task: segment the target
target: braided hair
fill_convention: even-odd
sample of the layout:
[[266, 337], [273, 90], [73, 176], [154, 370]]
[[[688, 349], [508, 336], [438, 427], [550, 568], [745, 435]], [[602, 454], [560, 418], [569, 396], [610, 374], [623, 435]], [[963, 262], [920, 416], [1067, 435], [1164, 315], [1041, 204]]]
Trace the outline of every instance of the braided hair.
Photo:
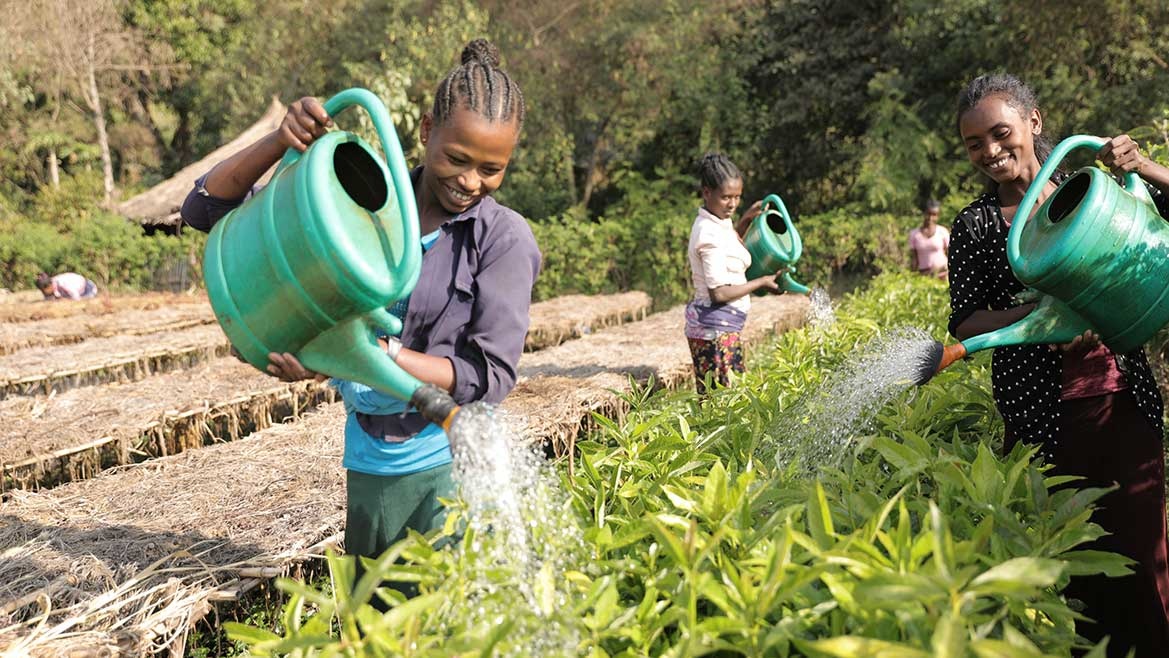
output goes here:
[[726, 182], [732, 180], [742, 180], [742, 175], [739, 169], [724, 154], [709, 152], [702, 156], [698, 165], [697, 172], [701, 188], [714, 190], [718, 189]]
[[[1021, 116], [1027, 117], [1038, 105], [1034, 91], [1026, 84], [1016, 77], [1007, 73], [994, 73], [980, 76], [968, 83], [959, 94], [957, 103], [956, 122], [960, 122], [963, 115], [987, 97], [996, 95], [1004, 98], [1009, 106], [1017, 110]], [[1034, 138], [1034, 146], [1035, 154], [1040, 164], [1044, 163], [1052, 151], [1053, 146], [1046, 136], [1041, 133]]]
[[485, 39], [480, 38], [467, 43], [462, 52], [460, 65], [451, 70], [438, 86], [432, 109], [432, 115], [436, 125], [443, 125], [458, 107], [464, 107], [493, 122], [517, 122], [517, 129], [522, 126], [526, 108], [523, 95], [517, 83], [500, 67], [500, 55], [497, 47]]

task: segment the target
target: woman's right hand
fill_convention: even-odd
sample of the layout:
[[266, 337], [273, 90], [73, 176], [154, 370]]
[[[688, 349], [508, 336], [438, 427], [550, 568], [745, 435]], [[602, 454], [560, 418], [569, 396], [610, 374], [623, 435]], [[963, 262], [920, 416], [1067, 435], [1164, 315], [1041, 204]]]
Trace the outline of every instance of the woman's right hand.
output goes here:
[[788, 270], [782, 269], [775, 274], [762, 276], [754, 280], [758, 285], [757, 290], [762, 290], [776, 294], [783, 294], [787, 291], [779, 284], [779, 277]]
[[311, 96], [299, 99], [290, 105], [277, 132], [280, 143], [284, 148], [292, 148], [303, 153], [314, 141], [322, 136], [327, 132], [327, 128], [333, 126], [332, 121], [319, 100]]

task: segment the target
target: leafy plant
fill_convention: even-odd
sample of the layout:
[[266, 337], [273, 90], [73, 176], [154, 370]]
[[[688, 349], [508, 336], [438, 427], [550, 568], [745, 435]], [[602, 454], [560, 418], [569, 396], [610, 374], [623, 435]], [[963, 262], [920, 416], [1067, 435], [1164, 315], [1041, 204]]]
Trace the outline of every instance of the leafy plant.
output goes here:
[[[554, 613], [521, 607], [498, 621], [449, 616], [470, 586], [507, 590], [508, 580], [470, 583], [468, 563], [493, 536], [463, 536], [455, 549], [433, 547], [454, 535], [462, 509], [456, 506], [445, 530], [430, 538], [413, 535], [367, 566], [367, 574], [354, 584], [350, 558], [330, 558], [336, 597], [286, 579], [278, 586], [295, 596], [278, 633], [234, 625], [228, 632], [258, 655], [496, 655], [685, 656], [706, 654], [756, 656], [1068, 656], [1075, 645], [1075, 614], [1059, 592], [1072, 575], [1127, 572], [1120, 556], [1077, 549], [1103, 532], [1089, 521], [1092, 503], [1104, 490], [1067, 488], [1068, 479], [1047, 476], [1033, 449], [1018, 447], [1006, 456], [996, 453], [1001, 427], [994, 415], [985, 359], [948, 370], [925, 387], [907, 391], [853, 434], [853, 447], [840, 461], [825, 461], [812, 478], [779, 466], [769, 456], [781, 442], [786, 410], [818, 384], [872, 333], [913, 319], [940, 335], [945, 311], [945, 285], [922, 277], [899, 275], [878, 278], [864, 293], [846, 298], [831, 329], [791, 331], [755, 355], [744, 381], [700, 399], [688, 391], [655, 393], [643, 388], [626, 396], [632, 408], [621, 423], [597, 416], [598, 430], [582, 443], [575, 470], [560, 476], [583, 532], [585, 559], [563, 573], [543, 575], [568, 585], [572, 599]], [[528, 627], [559, 628], [570, 643], [553, 651], [524, 644]], [[377, 583], [386, 578], [417, 581], [422, 595], [408, 601]], [[380, 615], [368, 604], [379, 596], [391, 609]], [[331, 619], [341, 626], [340, 635], [327, 632]]]

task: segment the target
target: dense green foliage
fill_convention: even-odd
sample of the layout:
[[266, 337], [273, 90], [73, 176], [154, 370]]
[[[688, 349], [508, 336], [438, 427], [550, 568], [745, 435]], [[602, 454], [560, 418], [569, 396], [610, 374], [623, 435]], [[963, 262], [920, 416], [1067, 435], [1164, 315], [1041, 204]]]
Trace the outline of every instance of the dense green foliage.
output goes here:
[[[1089, 0], [1015, 4], [988, 0], [874, 0], [746, 0], [727, 5], [690, 0], [616, 0], [504, 2], [500, 0], [341, 0], [325, 6], [299, 3], [115, 0], [33, 4], [0, 0], [6, 18], [0, 68], [0, 229], [7, 234], [15, 224], [63, 221], [37, 212], [45, 198], [81, 175], [98, 175], [107, 159], [115, 189], [122, 198], [163, 179], [235, 135], [262, 112], [273, 94], [287, 102], [307, 93], [325, 97], [353, 84], [371, 88], [387, 102], [411, 158], [420, 154], [416, 128], [438, 82], [469, 38], [486, 34], [502, 48], [505, 65], [526, 90], [529, 113], [524, 137], [499, 196], [534, 221], [550, 261], [538, 296], [639, 286], [667, 300], [679, 297], [685, 281], [680, 250], [696, 199], [689, 171], [703, 150], [725, 150], [746, 173], [748, 201], [774, 191], [784, 196], [807, 234], [828, 233], [827, 254], [811, 238], [805, 271], [822, 282], [830, 263], [877, 270], [901, 259], [893, 236], [863, 237], [884, 224], [851, 219], [883, 213], [912, 223], [916, 204], [928, 195], [948, 199], [946, 217], [979, 186], [954, 131], [953, 98], [962, 84], [978, 73], [1006, 68], [1036, 86], [1052, 137], [1074, 132], [1111, 134], [1130, 130], [1152, 150], [1168, 149], [1169, 68], [1160, 54], [1169, 49], [1169, 5], [1153, 0], [1103, 4]], [[76, 71], [92, 67], [101, 109], [96, 114]], [[57, 30], [35, 29], [45, 8], [88, 17], [50, 16]], [[91, 34], [108, 46], [97, 55], [78, 48]], [[34, 249], [24, 270], [56, 266]], [[96, 119], [103, 118], [110, 156], [104, 157]], [[853, 234], [868, 245], [859, 251], [842, 250]], [[49, 161], [58, 162], [57, 184]]]
[[30, 288], [38, 272], [78, 271], [91, 278], [103, 289], [175, 289], [201, 281], [200, 257], [203, 241], [201, 233], [189, 232], [180, 237], [162, 235], [146, 236], [138, 226], [100, 207], [97, 201], [100, 195], [100, 181], [90, 173], [67, 179], [59, 188], [43, 190], [26, 216], [8, 220], [0, 232], [0, 286], [11, 289]]
[[[598, 417], [601, 428], [581, 444], [576, 470], [561, 477], [584, 534], [583, 554], [575, 568], [547, 577], [561, 580], [571, 591], [570, 603], [561, 609], [515, 607], [499, 624], [449, 616], [473, 587], [466, 577], [468, 560], [495, 536], [463, 537], [457, 550], [432, 548], [442, 537], [410, 537], [394, 547], [364, 576], [351, 596], [336, 597], [287, 579], [279, 584], [292, 598], [275, 632], [232, 624], [228, 633], [260, 655], [525, 655], [528, 626], [574, 628], [577, 644], [566, 651], [593, 656], [723, 655], [780, 656], [1030, 657], [1067, 656], [1074, 643], [1074, 614], [1058, 592], [1072, 574], [1125, 571], [1120, 557], [1076, 549], [1102, 532], [1087, 520], [1099, 490], [1054, 489], [1064, 480], [1048, 477], [1032, 452], [1021, 447], [1004, 457], [996, 453], [1002, 431], [993, 411], [985, 359], [949, 370], [924, 387], [905, 392], [859, 432], [838, 461], [824, 460], [812, 478], [777, 466], [770, 456], [788, 437], [778, 432], [799, 397], [811, 391], [880, 327], [924, 322], [935, 336], [944, 331], [945, 287], [925, 278], [904, 275], [879, 278], [868, 290], [845, 301], [831, 329], [791, 331], [757, 356], [744, 382], [702, 401], [689, 391], [631, 395], [632, 410], [621, 425]], [[418, 581], [423, 595], [410, 601], [377, 586], [379, 577]], [[336, 590], [352, 591], [352, 566], [345, 558], [330, 559]], [[511, 586], [500, 564], [490, 596], [503, 597]], [[377, 595], [392, 603], [388, 615], [376, 615], [367, 603]]]

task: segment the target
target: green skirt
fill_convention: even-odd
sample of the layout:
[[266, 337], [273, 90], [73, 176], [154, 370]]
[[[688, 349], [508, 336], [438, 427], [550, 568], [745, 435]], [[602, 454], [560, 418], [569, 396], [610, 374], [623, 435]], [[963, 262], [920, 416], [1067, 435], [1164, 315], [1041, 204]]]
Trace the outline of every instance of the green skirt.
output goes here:
[[455, 492], [450, 463], [432, 469], [400, 476], [381, 476], [347, 470], [347, 509], [345, 535], [345, 549], [348, 554], [376, 558], [396, 542], [406, 537], [408, 528], [423, 533], [442, 526], [445, 520], [445, 509], [439, 501], [438, 497], [453, 498]]

